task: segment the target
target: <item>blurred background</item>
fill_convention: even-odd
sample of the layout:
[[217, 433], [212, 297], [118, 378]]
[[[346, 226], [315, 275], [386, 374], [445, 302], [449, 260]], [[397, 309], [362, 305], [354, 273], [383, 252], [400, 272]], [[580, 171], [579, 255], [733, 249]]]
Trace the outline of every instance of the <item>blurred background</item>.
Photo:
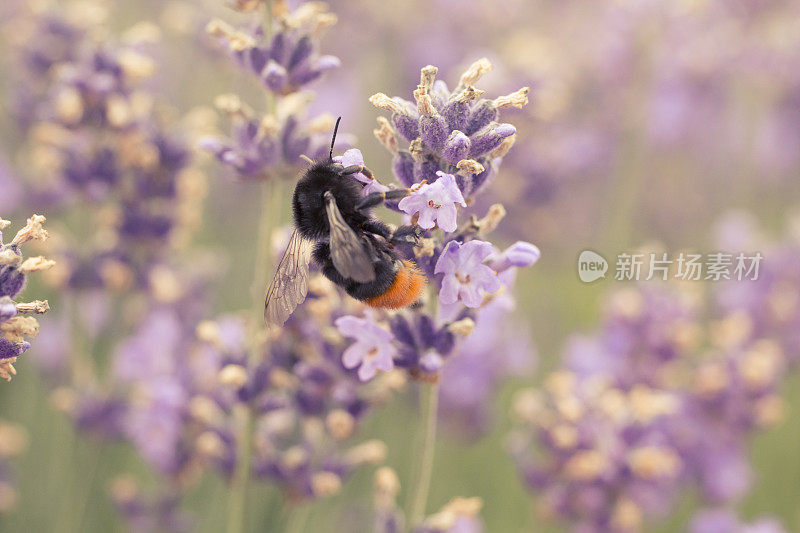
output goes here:
[[[508, 214], [491, 238], [500, 249], [520, 239], [538, 245], [542, 260], [518, 274], [511, 320], [494, 328], [493, 348], [475, 358], [455, 356], [443, 373], [440, 422], [428, 509], [432, 513], [457, 496], [482, 498], [480, 519], [459, 531], [671, 531], [687, 531], [702, 509], [733, 514], [742, 522], [714, 529], [695, 520], [692, 532], [800, 531], [800, 416], [796, 354], [800, 317], [797, 301], [800, 177], [800, 4], [787, 0], [508, 0], [500, 3], [469, 0], [354, 2], [330, 0], [327, 12], [339, 20], [315, 19], [311, 33], [319, 54], [338, 58], [340, 64], [307, 84], [313, 98], [277, 112], [304, 118], [308, 153], [329, 143], [330, 122], [312, 117], [342, 116], [340, 145], [357, 147], [382, 183], [394, 183], [392, 156], [371, 133], [381, 112], [368, 102], [377, 91], [411, 100], [423, 66], [432, 64], [452, 88], [472, 61], [486, 56], [494, 67], [478, 84], [492, 98], [530, 86], [528, 106], [503, 110], [502, 120], [516, 126], [516, 143], [472, 209], [482, 215], [491, 203], [503, 203]], [[118, 415], [141, 395], [139, 383], [124, 389], [109, 376], [158, 374], [164, 357], [183, 346], [159, 320], [147, 330], [141, 323], [153, 314], [143, 290], [160, 302], [180, 303], [179, 321], [188, 323], [235, 314], [250, 306], [254, 280], [265, 279], [252, 264], [260, 212], [266, 205], [288, 223], [290, 190], [301, 162], [270, 166], [271, 196], [262, 196], [260, 178], [236, 168], [208, 138], [243, 143], [241, 102], [259, 118], [275, 105], [263, 79], [237, 56], [248, 40], [207, 26], [215, 19], [255, 37], [266, 16], [262, 2], [67, 0], [52, 2], [3, 1], [0, 30], [0, 217], [13, 221], [4, 234], [6, 244], [32, 213], [46, 214], [50, 241], [26, 245], [25, 256], [45, 255], [58, 265], [29, 279], [22, 299], [48, 299], [52, 310], [41, 318], [39, 335], [15, 365], [19, 375], [0, 387], [0, 531], [224, 530], [231, 465], [179, 473], [155, 446], [173, 439], [176, 406], [188, 398], [168, 395], [139, 415]], [[556, 499], [583, 494], [561, 467], [545, 474], [529, 468], [561, 454], [537, 424], [518, 413], [519, 390], [546, 388], [553, 373], [567, 368], [577, 340], [618, 334], [619, 292], [638, 294], [649, 321], [627, 325], [648, 347], [657, 342], [643, 333], [674, 326], [676, 302], [688, 291], [694, 306], [680, 321], [702, 332], [687, 358], [702, 367], [709, 347], [722, 351], [714, 336], [723, 323], [729, 336], [779, 343], [782, 353], [766, 388], [730, 399], [737, 416], [707, 422], [726, 428], [725, 441], [741, 452], [734, 463], [714, 464], [695, 477], [686, 458], [680, 478], [653, 490], [656, 512], [641, 504], [643, 518], [621, 526], [609, 517], [593, 522], [604, 502], [577, 510]], [[284, 482], [258, 481], [246, 493], [248, 531], [283, 531], [296, 526], [290, 508], [304, 509], [303, 531], [370, 531], [375, 466], [356, 469], [335, 495], [287, 504]], [[616, 254], [635, 251], [763, 253], [760, 281], [635, 282], [613, 280]], [[411, 484], [419, 406], [413, 381], [374, 408], [358, 425], [358, 442], [377, 438], [387, 444], [384, 463], [397, 471], [402, 488]], [[613, 263], [606, 278], [587, 285], [576, 277], [577, 256], [590, 248]], [[613, 479], [586, 481], [607, 505], [617, 505], [619, 492], [644, 490], [627, 470]], [[98, 124], [91, 122], [93, 100], [84, 100], [75, 123], [75, 96], [92, 90], [116, 97]], [[161, 153], [158, 179], [146, 183], [138, 163], [154, 145]], [[781, 412], [764, 423], [742, 418], [768, 405]], [[87, 41], [115, 60], [83, 60]], [[120, 371], [126, 349], [151, 354]], [[114, 182], [127, 164], [135, 167], [130, 186]], [[121, 138], [111, 156], [96, 147], [113, 136]], [[706, 489], [712, 483], [734, 489], [722, 495]], [[165, 175], [177, 176], [167, 192], [160, 190]], [[139, 113], [153, 118], [137, 131]], [[217, 97], [238, 94], [238, 105]], [[744, 323], [723, 321], [749, 313]]]

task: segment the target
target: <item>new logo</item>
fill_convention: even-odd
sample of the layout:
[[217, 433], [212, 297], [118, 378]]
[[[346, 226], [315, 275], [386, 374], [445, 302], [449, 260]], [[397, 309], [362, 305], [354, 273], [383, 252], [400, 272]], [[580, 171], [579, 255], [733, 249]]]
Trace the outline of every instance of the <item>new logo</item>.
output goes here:
[[601, 278], [605, 278], [605, 274], [608, 269], [608, 263], [604, 257], [593, 251], [589, 250], [583, 250], [579, 256], [578, 261], [578, 273], [579, 277], [582, 282], [589, 283]]

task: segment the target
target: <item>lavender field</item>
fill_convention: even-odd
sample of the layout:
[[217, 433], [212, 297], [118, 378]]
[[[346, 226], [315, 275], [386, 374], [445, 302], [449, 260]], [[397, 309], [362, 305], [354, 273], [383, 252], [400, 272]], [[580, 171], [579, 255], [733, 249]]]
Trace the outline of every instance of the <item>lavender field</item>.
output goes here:
[[0, 519], [0, 532], [138, 532], [615, 533], [788, 533], [800, 531], [800, 3], [790, 0], [393, 0], [372, 2], [273, 0], [1, 0], [0, 5]]

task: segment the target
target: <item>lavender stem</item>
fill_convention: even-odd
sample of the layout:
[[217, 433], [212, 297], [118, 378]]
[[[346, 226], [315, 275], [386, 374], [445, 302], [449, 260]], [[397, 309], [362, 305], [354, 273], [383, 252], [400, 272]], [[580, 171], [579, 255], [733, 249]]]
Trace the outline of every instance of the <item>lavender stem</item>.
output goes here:
[[434, 460], [438, 407], [438, 394], [439, 390], [438, 383], [427, 386], [422, 386], [420, 392], [423, 397], [423, 416], [421, 430], [422, 449], [416, 454], [419, 459], [419, 473], [415, 480], [415, 485], [410, 493], [412, 501], [408, 516], [408, 526], [412, 529], [420, 523], [424, 516], [431, 480]]
[[311, 509], [311, 505], [307, 503], [303, 504], [302, 503], [290, 507], [289, 514], [285, 530], [285, 533], [301, 533], [304, 531], [307, 524]]
[[252, 439], [253, 419], [250, 407], [238, 406], [243, 408], [235, 413], [239, 417], [240, 429], [237, 453], [237, 464], [231, 483], [228, 507], [228, 517], [226, 529], [227, 533], [242, 533], [245, 528], [247, 490], [250, 476], [250, 461], [252, 448], [251, 443]]
[[[269, 180], [262, 185], [263, 189], [260, 220], [256, 245], [256, 255], [252, 288], [251, 341], [250, 359], [254, 361], [261, 356], [258, 331], [263, 327], [263, 303], [268, 275], [272, 273], [273, 267], [269, 252], [272, 228], [280, 221], [280, 204], [282, 200], [278, 180]], [[241, 431], [238, 443], [236, 470], [231, 481], [227, 529], [227, 533], [241, 533], [244, 529], [246, 510], [246, 498], [250, 475], [250, 466], [252, 450], [252, 438], [254, 415], [249, 404], [236, 414], [240, 419], [239, 427]]]

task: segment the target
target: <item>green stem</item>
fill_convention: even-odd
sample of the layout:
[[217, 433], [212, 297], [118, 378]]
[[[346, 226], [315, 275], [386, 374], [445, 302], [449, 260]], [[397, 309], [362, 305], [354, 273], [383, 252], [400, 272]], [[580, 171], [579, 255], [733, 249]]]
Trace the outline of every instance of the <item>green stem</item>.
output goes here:
[[[262, 185], [262, 189], [253, 278], [251, 289], [251, 312], [249, 318], [250, 342], [249, 360], [254, 363], [263, 357], [262, 337], [264, 301], [268, 276], [272, 275], [274, 268], [270, 253], [272, 230], [281, 221], [281, 208], [283, 200], [278, 176], [270, 176]], [[250, 479], [253, 433], [255, 421], [255, 415], [251, 405], [243, 405], [235, 414], [239, 420], [239, 436], [237, 450], [237, 464], [231, 484], [228, 506], [227, 533], [241, 533], [245, 530], [248, 487]], [[266, 2], [264, 29], [268, 40], [272, 34], [272, 0]], [[266, 99], [267, 113], [274, 113], [278, 102], [274, 94], [267, 90]]]
[[250, 478], [250, 470], [252, 447], [253, 415], [250, 406], [236, 406], [240, 408], [234, 414], [238, 420], [239, 434], [236, 469], [232, 478], [228, 506], [228, 517], [226, 529], [227, 533], [241, 533], [245, 530], [246, 512], [246, 502], [247, 490]]
[[84, 520], [87, 508], [94, 488], [100, 465], [104, 463], [104, 449], [92, 444], [92, 449], [90, 454], [91, 462], [87, 472], [82, 472], [83, 480], [79, 492], [76, 505], [72, 510], [75, 518], [75, 527], [74, 531], [85, 531], [84, 526]]
[[307, 524], [311, 509], [311, 504], [306, 503], [292, 506], [289, 511], [289, 514], [286, 526], [284, 530], [285, 533], [302, 533], [305, 529], [306, 524]]
[[[282, 197], [280, 185], [273, 178], [262, 185], [261, 213], [256, 244], [253, 284], [251, 288], [252, 302], [250, 317], [250, 349], [249, 358], [251, 362], [257, 362], [263, 355], [262, 347], [263, 309], [267, 280], [273, 269], [270, 251], [272, 230], [280, 222]], [[241, 533], [245, 530], [247, 493], [249, 484], [254, 420], [254, 414], [250, 405], [244, 405], [236, 414], [239, 425], [239, 435], [237, 451], [237, 465], [231, 482], [226, 533]]]
[[61, 487], [68, 487], [68, 493], [63, 495], [58, 507], [57, 516], [54, 526], [55, 533], [66, 533], [72, 531], [73, 519], [72, 509], [76, 501], [75, 494], [78, 490], [75, 476], [77, 451], [75, 442], [77, 438], [74, 428], [68, 427], [68, 437], [66, 442], [61, 441], [61, 448], [58, 455], [67, 461], [67, 465], [57, 469], [64, 473], [61, 480]]
[[[64, 479], [60, 479], [61, 487], [68, 487], [68, 492], [63, 498], [59, 507], [56, 523], [56, 531], [61, 532], [74, 531], [75, 509], [85, 507], [88, 494], [81, 494], [86, 483], [79, 484], [76, 478], [80, 455], [79, 449], [80, 442], [76, 429], [68, 418], [64, 422], [66, 426], [66, 439], [61, 441], [58, 456], [62, 458], [62, 464], [55, 470], [65, 472]], [[80, 304], [77, 293], [71, 293], [65, 299], [65, 308], [70, 318], [71, 331], [70, 360], [71, 384], [77, 389], [84, 389], [92, 386], [93, 376], [95, 376], [92, 343], [88, 340], [80, 320]], [[78, 232], [80, 236], [85, 232]]]
[[[263, 184], [261, 204], [261, 215], [258, 230], [258, 237], [256, 243], [256, 249], [253, 282], [251, 287], [252, 311], [250, 327], [253, 333], [258, 333], [263, 325], [264, 299], [269, 278], [273, 273], [273, 267], [270, 250], [271, 244], [271, 234], [274, 227], [280, 220], [282, 204], [284, 200], [281, 193], [281, 187], [273, 178]], [[258, 344], [258, 335], [253, 335], [252, 339]], [[251, 351], [256, 352], [256, 346], [251, 346]]]
[[432, 475], [435, 449], [438, 406], [438, 384], [433, 384], [429, 386], [421, 385], [421, 393], [424, 397], [421, 440], [422, 446], [420, 453], [416, 456], [419, 460], [419, 473], [410, 495], [412, 503], [408, 514], [409, 518], [409, 527], [414, 528], [422, 522], [425, 514], [427, 501]]
[[[263, 356], [261, 341], [261, 330], [263, 326], [263, 309], [267, 278], [272, 270], [270, 255], [271, 233], [274, 226], [280, 219], [280, 187], [271, 180], [263, 184], [261, 211], [256, 248], [252, 292], [252, 303], [250, 319], [250, 361], [254, 362]], [[251, 405], [244, 405], [234, 413], [238, 422], [239, 436], [237, 450], [237, 465], [231, 482], [226, 533], [241, 533], [245, 530], [247, 493], [250, 477], [254, 415]]]

